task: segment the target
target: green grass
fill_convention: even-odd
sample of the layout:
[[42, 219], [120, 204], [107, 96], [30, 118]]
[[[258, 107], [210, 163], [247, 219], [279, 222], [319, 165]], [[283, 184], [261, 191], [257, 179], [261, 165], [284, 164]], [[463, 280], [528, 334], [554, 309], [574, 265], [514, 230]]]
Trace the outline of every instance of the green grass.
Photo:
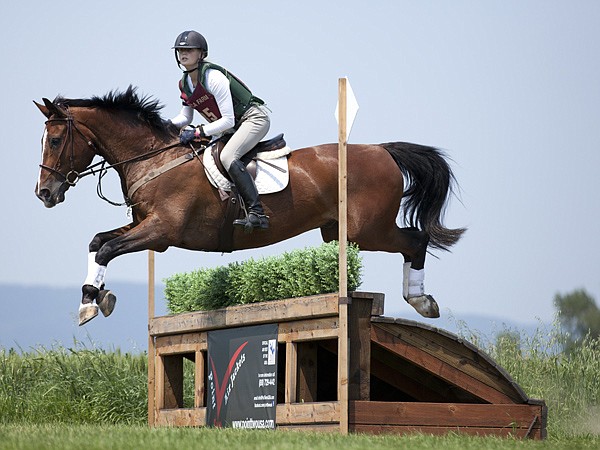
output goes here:
[[483, 438], [453, 435], [438, 437], [421, 435], [401, 436], [342, 435], [330, 433], [257, 431], [225, 429], [220, 430], [210, 429], [163, 428], [151, 429], [144, 426], [126, 425], [74, 425], [70, 424], [50, 425], [13, 425], [0, 425], [0, 449], [38, 450], [53, 449], [69, 450], [74, 449], [94, 450], [99, 449], [142, 449], [146, 450], [161, 449], [265, 449], [281, 450], [294, 449], [321, 449], [326, 450], [343, 448], [344, 450], [375, 449], [413, 450], [428, 449], [454, 449], [458, 450], [483, 449], [595, 449], [600, 448], [600, 436], [583, 436], [567, 439], [558, 439], [551, 437], [545, 441], [518, 440], [502, 438]]

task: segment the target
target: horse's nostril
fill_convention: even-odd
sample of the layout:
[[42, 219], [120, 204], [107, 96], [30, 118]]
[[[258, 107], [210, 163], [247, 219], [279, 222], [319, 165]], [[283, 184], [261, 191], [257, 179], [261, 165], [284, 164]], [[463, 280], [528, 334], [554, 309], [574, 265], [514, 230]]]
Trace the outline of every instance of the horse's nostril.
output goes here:
[[50, 192], [49, 189], [44, 188], [44, 189], [39, 190], [37, 194], [38, 197], [43, 200], [47, 200], [50, 196]]

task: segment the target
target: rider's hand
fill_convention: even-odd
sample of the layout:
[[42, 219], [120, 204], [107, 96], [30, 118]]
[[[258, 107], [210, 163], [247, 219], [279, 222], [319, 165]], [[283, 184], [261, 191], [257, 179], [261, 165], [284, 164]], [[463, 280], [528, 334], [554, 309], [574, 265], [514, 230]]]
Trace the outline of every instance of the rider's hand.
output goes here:
[[195, 127], [191, 126], [188, 126], [181, 130], [180, 135], [180, 142], [183, 144], [187, 144], [193, 141], [197, 141], [203, 144], [207, 144], [211, 140], [211, 136], [206, 136], [203, 130], [202, 126]]
[[196, 131], [196, 128], [192, 126], [187, 126], [180, 131], [180, 135], [179, 136], [181, 145], [182, 144], [188, 144], [193, 141], [196, 137], [195, 135]]

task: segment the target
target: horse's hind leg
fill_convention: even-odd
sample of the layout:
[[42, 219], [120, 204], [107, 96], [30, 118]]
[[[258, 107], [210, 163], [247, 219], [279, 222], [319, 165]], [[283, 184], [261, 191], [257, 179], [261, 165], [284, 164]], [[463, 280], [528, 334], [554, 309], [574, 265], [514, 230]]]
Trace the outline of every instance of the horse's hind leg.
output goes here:
[[394, 253], [400, 253], [404, 256], [403, 273], [403, 297], [420, 314], [425, 317], [432, 318], [439, 318], [439, 307], [433, 297], [424, 293], [424, 267], [429, 237], [426, 232], [421, 231], [416, 228], [398, 228], [395, 223], [387, 230], [382, 230], [380, 226], [367, 232], [365, 228], [362, 228], [361, 236], [355, 240], [362, 250], [384, 251]]

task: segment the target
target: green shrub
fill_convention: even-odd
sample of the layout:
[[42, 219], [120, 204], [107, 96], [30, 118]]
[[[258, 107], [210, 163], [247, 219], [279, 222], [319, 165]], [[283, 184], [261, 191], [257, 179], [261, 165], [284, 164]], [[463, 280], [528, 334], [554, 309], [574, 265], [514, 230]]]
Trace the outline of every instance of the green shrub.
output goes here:
[[[330, 242], [317, 247], [295, 250], [276, 257], [270, 257], [257, 260], [251, 259], [242, 263], [233, 263], [218, 268], [200, 269], [189, 273], [177, 274], [165, 280], [165, 295], [169, 311], [174, 314], [184, 312], [200, 310], [211, 310], [234, 305], [336, 292], [338, 291], [338, 242]], [[362, 267], [358, 247], [350, 243], [347, 248], [348, 274], [348, 290], [356, 290], [360, 284], [361, 271]]]

